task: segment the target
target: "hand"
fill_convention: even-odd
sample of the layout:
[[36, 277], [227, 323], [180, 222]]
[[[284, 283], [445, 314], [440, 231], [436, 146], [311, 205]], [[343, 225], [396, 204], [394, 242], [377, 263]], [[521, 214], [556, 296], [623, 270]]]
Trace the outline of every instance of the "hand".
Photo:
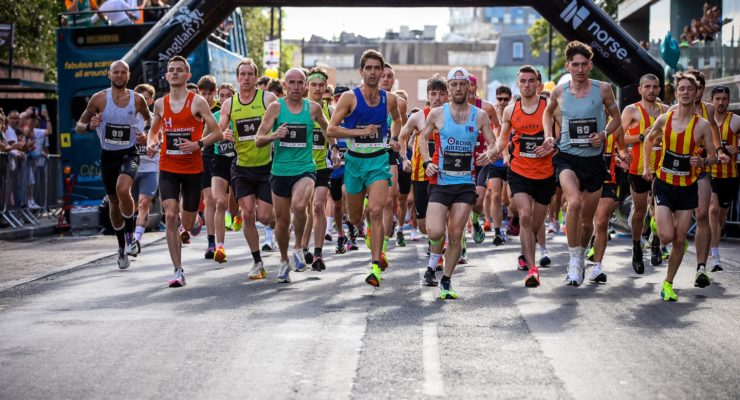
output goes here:
[[145, 145], [147, 142], [147, 135], [143, 133], [137, 133], [137, 138], [136, 143], [140, 145]]
[[377, 135], [378, 131], [378, 126], [374, 125], [369, 125], [364, 128], [358, 129], [362, 132], [361, 136], [373, 136]]
[[726, 147], [725, 145], [726, 153], [727, 151], [730, 155], [734, 155], [733, 156], [738, 154], [738, 147], [733, 145], [727, 145]]
[[396, 140], [391, 139], [389, 145], [392, 150], [396, 152], [399, 152], [401, 147], [399, 142]]
[[102, 121], [101, 119], [101, 115], [102, 114], [98, 113], [94, 115], [93, 115], [90, 121], [89, 125], [91, 129], [92, 130], [96, 130], [100, 125]]
[[403, 167], [403, 171], [407, 173], [410, 173], [412, 169], [411, 161], [407, 159], [404, 159], [402, 162]]
[[631, 152], [625, 151], [623, 156], [620, 153], [620, 158], [622, 159], [624, 163], [629, 164], [631, 164], [633, 159], [632, 160], [632, 156]]
[[593, 133], [589, 135], [589, 140], [592, 146], [595, 147], [600, 147], [606, 140], [606, 132], [600, 132], [598, 133]]
[[534, 151], [538, 158], [544, 157], [548, 155], [553, 152], [554, 152], [554, 147], [546, 148], [547, 141], [546, 139], [542, 146], [536, 146], [534, 150]]
[[41, 116], [44, 117], [45, 120], [49, 120], [49, 118], [48, 109], [42, 109], [40, 113]]
[[489, 164], [493, 161], [492, 160], [487, 151], [480, 154], [476, 158], [476, 165], [479, 166], [484, 166]]
[[691, 158], [690, 156], [690, 165], [693, 167], [698, 167], [702, 166], [701, 163], [701, 157], [696, 156], [692, 156]]
[[649, 182], [651, 182], [653, 178], [653, 176], [649, 168], [649, 167], [646, 166], [643, 170], [643, 176], [642, 174], [643, 179]]
[[148, 146], [147, 149], [147, 157], [151, 158], [155, 156], [159, 150], [159, 145], [157, 144], [153, 144], [155, 145]]
[[231, 129], [227, 129], [223, 131], [223, 140], [231, 142], [235, 142], [234, 141], [233, 131]]
[[[551, 150], [554, 146], [556, 140], [552, 137], [547, 137], [543, 142], [542, 146], [537, 146], [545, 150], [545, 154]], [[535, 149], [535, 152], [537, 152], [537, 149]], [[538, 155], [539, 157], [539, 152]]]
[[282, 139], [289, 133], [287, 128], [287, 124], [283, 123], [277, 130], [272, 133], [273, 138], [276, 139]]
[[178, 145], [179, 150], [192, 153], [201, 150], [200, 146], [197, 142], [188, 140], [183, 138], [179, 144]]
[[439, 170], [438, 166], [437, 165], [433, 163], [429, 163], [425, 168], [425, 175], [429, 177], [431, 177], [437, 174]]
[[730, 162], [730, 157], [726, 154], [723, 152], [722, 154], [718, 155], [718, 162], [722, 164], [726, 164]]
[[341, 161], [338, 149], [334, 148], [331, 152], [331, 160], [333, 168], [335, 169], [341, 166]]

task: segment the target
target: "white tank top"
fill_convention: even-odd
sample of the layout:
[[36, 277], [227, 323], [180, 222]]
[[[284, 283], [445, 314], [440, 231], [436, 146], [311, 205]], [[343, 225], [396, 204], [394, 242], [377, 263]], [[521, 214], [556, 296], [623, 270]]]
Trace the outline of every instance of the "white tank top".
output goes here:
[[127, 89], [129, 96], [129, 102], [127, 106], [123, 108], [118, 107], [113, 100], [110, 88], [105, 90], [106, 96], [106, 105], [101, 116], [101, 124], [96, 130], [103, 150], [114, 151], [128, 149], [135, 145], [136, 139], [136, 133], [135, 129], [136, 123], [135, 96], [133, 92]]

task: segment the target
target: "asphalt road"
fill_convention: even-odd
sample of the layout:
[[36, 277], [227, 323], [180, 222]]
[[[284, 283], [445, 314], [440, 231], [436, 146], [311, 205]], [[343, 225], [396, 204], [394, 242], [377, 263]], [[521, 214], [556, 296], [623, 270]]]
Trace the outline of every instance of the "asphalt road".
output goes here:
[[[605, 261], [608, 283], [569, 287], [564, 285], [566, 249], [562, 235], [550, 244], [554, 267], [542, 271], [542, 287], [530, 290], [523, 286], [524, 273], [515, 271], [518, 241], [493, 249], [489, 238], [484, 245], [469, 244], [470, 264], [458, 267], [452, 281], [462, 298], [450, 302], [438, 299], [438, 290], [419, 285], [425, 263], [424, 244], [417, 242], [389, 251], [390, 265], [378, 290], [363, 283], [369, 269], [367, 249], [335, 256], [332, 242], [325, 245], [327, 271], [292, 273], [293, 284], [274, 284], [279, 255], [269, 252], [264, 258], [271, 275], [263, 281], [245, 280], [251, 260], [241, 233], [228, 233], [229, 262], [219, 265], [203, 259], [204, 236], [183, 248], [188, 286], [174, 290], [166, 287], [171, 268], [165, 243], [161, 241], [147, 247], [129, 270], [119, 272], [112, 257], [0, 292], [0, 399], [157, 398], [352, 399], [493, 398], [531, 399], [738, 398], [740, 394], [740, 268], [735, 264], [712, 276], [712, 285], [704, 289], [693, 288], [693, 258], [688, 256], [674, 283], [680, 302], [666, 304], [658, 298], [665, 267], [648, 267], [645, 275], [636, 276], [629, 265], [630, 253], [626, 239], [611, 240]], [[38, 249], [41, 256], [53, 258], [53, 250]], [[740, 254], [736, 244], [728, 252]]]

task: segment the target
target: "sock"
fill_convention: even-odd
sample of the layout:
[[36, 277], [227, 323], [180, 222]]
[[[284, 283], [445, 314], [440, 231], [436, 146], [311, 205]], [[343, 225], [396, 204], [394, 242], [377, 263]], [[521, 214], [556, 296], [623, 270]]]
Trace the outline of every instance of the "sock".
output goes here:
[[494, 228], [496, 236], [497, 235], [501, 235], [501, 231], [500, 227], [498, 228]]
[[315, 247], [314, 252], [314, 257], [322, 257], [322, 248], [318, 247]]
[[449, 285], [450, 283], [451, 278], [444, 275], [443, 275], [440, 281], [441, 284], [445, 286]]
[[570, 261], [570, 263], [577, 263], [580, 257], [580, 247], [569, 247]]
[[387, 252], [387, 248], [389, 237], [385, 236], [384, 237], [382, 249], [383, 252]]
[[710, 249], [711, 255], [713, 257], [719, 258], [719, 249], [718, 247], [714, 247]]
[[602, 263], [603, 262], [596, 262], [594, 266], [594, 269], [601, 269]]
[[122, 227], [114, 228], [115, 234], [117, 238], [119, 249], [124, 249], [126, 244], [125, 239], [125, 237], [124, 226], [120, 226]]
[[480, 215], [477, 213], [473, 212], [472, 214], [471, 221], [473, 224], [477, 224], [479, 223], [479, 219]]
[[133, 234], [136, 224], [135, 226], [135, 221], [133, 216], [128, 216], [130, 217], [124, 217], [124, 232], [127, 233]]
[[585, 254], [588, 249], [584, 247], [579, 246], [578, 249], [579, 255], [578, 253], [580, 259], [584, 258]]
[[273, 228], [272, 228], [268, 226], [265, 229], [265, 240], [269, 242], [270, 241], [272, 241], [273, 235]]
[[329, 232], [334, 223], [334, 217], [327, 217], [327, 232]]
[[701, 270], [699, 269], [704, 269], [705, 267], [705, 263], [698, 263], [697, 266], [697, 271]]
[[631, 241], [633, 242], [633, 248], [637, 248], [640, 247], [640, 240], [634, 241], [636, 240]]
[[430, 256], [428, 264], [428, 268], [435, 270], [438, 263], [442, 256], [442, 254], [432, 253], [430, 253]]
[[136, 226], [134, 236], [137, 241], [140, 241], [145, 231], [145, 227], [141, 226]]
[[224, 243], [225, 242], [219, 242], [215, 245], [218, 247], [223, 247]]
[[207, 235], [208, 246], [215, 246], [215, 235]]
[[376, 260], [373, 260], [372, 263], [372, 265], [379, 266], [380, 262]]
[[541, 256], [545, 256], [548, 255], [548, 250], [546, 246], [547, 245], [539, 245], [540, 252]]
[[257, 263], [262, 262], [260, 251], [256, 251], [251, 253], [253, 257], [254, 262]]

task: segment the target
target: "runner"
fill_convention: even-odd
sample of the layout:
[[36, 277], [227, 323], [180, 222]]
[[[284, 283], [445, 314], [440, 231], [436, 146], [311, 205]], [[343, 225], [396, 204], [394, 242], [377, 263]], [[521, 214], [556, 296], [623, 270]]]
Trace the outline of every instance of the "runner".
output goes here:
[[[593, 54], [589, 46], [574, 40], [565, 47], [566, 66], [573, 80], [555, 87], [543, 116], [545, 135], [544, 149], [548, 150], [556, 144], [553, 135], [554, 114], [560, 111], [561, 117], [561, 132], [558, 147], [559, 152], [553, 157], [553, 163], [568, 204], [566, 219], [567, 239], [570, 256], [566, 284], [579, 287], [583, 282], [585, 271], [585, 254], [593, 229], [593, 219], [600, 197], [606, 169], [602, 155], [603, 145], [608, 134], [615, 132], [621, 124], [621, 118], [611, 86], [607, 83], [588, 79], [588, 75], [593, 66], [591, 59]], [[604, 108], [613, 119], [607, 126]]]
[[[502, 205], [504, 196], [503, 195], [507, 179], [509, 169], [505, 162], [505, 158], [507, 149], [502, 149], [501, 157], [496, 160], [492, 165], [488, 167], [488, 179], [492, 181], [491, 198], [492, 215], [494, 234], [493, 243], [496, 247], [505, 243], [504, 235], [501, 230], [503, 215]], [[508, 106], [512, 96], [511, 89], [505, 85], [501, 85], [496, 90], [496, 97], [497, 103], [495, 107], [497, 115], [503, 116], [503, 110]], [[510, 135], [510, 132], [504, 132], [503, 130], [499, 132], [498, 137], [505, 135]], [[510, 138], [506, 138], [507, 144]], [[484, 181], [483, 188], [487, 182]]]
[[[214, 154], [214, 146], [205, 146], [202, 151], [202, 155], [204, 168], [201, 180], [201, 199], [204, 205], [203, 212], [207, 234], [207, 248], [205, 254], [205, 259], [213, 259], [216, 250], [214, 217], [215, 209], [215, 205], [211, 187], [211, 166], [213, 162]], [[220, 110], [220, 105], [215, 99], [217, 91], [217, 83], [215, 79], [212, 75], [205, 75], [198, 80], [198, 94], [205, 99], [213, 114]], [[201, 221], [198, 215], [196, 224]]]
[[[165, 214], [167, 243], [174, 270], [174, 276], [169, 281], [169, 287], [180, 287], [186, 284], [185, 276], [181, 263], [182, 236], [177, 234], [179, 225], [196, 236], [201, 228], [194, 226], [200, 199], [203, 164], [200, 150], [222, 139], [222, 132], [212, 114], [209, 103], [201, 97], [187, 90], [186, 83], [191, 78], [190, 67], [186, 59], [180, 56], [174, 56], [167, 62], [167, 71], [165, 77], [170, 87], [169, 94], [155, 102], [154, 115], [148, 137], [148, 155], [153, 156], [160, 148], [160, 130], [163, 130], [160, 157], [160, 194]], [[202, 138], [205, 124], [211, 132], [207, 137]], [[179, 203], [182, 195], [182, 211]]]
[[542, 229], [551, 198], [555, 191], [555, 182], [552, 164], [553, 149], [545, 150], [543, 146], [544, 138], [543, 121], [542, 117], [548, 101], [535, 93], [538, 86], [537, 71], [532, 66], [526, 65], [519, 69], [517, 83], [521, 96], [515, 103], [506, 107], [503, 113], [502, 133], [498, 138], [493, 153], [494, 158], [509, 150], [509, 135], [504, 133], [513, 132], [512, 142], [514, 147], [512, 151], [508, 179], [512, 194], [514, 207], [518, 210], [520, 226], [520, 236], [522, 256], [520, 256], [520, 270], [529, 270], [524, 285], [528, 287], [536, 287], [540, 285], [539, 270], [535, 263], [535, 253], [536, 231]]
[[[148, 157], [146, 142], [142, 143], [137, 143], [137, 151], [139, 156], [140, 164], [135, 176], [131, 190], [132, 199], [138, 203], [138, 214], [136, 220], [136, 225], [134, 235], [136, 241], [140, 242], [147, 226], [151, 203], [157, 193], [159, 181], [159, 154], [157, 153], [152, 157]], [[134, 87], [134, 92], [142, 95], [146, 101], [147, 107], [151, 110], [154, 104], [155, 88], [148, 84], [141, 84]], [[141, 114], [137, 113], [137, 130], [142, 134], [147, 135], [150, 128]]]
[[290, 225], [292, 212], [295, 238], [292, 260], [296, 271], [302, 272], [305, 268], [301, 247], [302, 236], [305, 232], [306, 208], [310, 201], [316, 178], [316, 165], [313, 158], [314, 135], [308, 133], [313, 131], [314, 122], [318, 124], [324, 133], [328, 127], [321, 106], [303, 97], [306, 84], [306, 77], [303, 71], [297, 68], [293, 68], [286, 72], [284, 79], [286, 92], [286, 96], [268, 106], [257, 134], [255, 144], [259, 149], [274, 143], [274, 158], [271, 169], [270, 183], [276, 220], [276, 235], [281, 257], [277, 282], [290, 283], [290, 261], [288, 255], [288, 249], [290, 238]]
[[[641, 96], [641, 101], [627, 106], [622, 113], [622, 130], [626, 132], [625, 143], [632, 146], [629, 174], [630, 189], [633, 206], [630, 221], [633, 245], [632, 254], [632, 267], [637, 274], [644, 274], [644, 267], [641, 238], [644, 228], [644, 224], [649, 202], [651, 185], [649, 181], [644, 180], [641, 175], [644, 169], [643, 162], [643, 156], [645, 136], [657, 117], [665, 112], [665, 108], [657, 100], [660, 90], [660, 82], [657, 76], [649, 73], [641, 77], [638, 88], [638, 92]], [[651, 247], [651, 264], [660, 265], [659, 243], [657, 235], [655, 235]], [[655, 164], [655, 158], [659, 157], [660, 147], [649, 150], [650, 165]]]
[[[224, 131], [224, 139], [216, 143], [213, 147], [213, 155], [209, 166], [211, 173], [211, 192], [215, 207], [213, 219], [214, 223], [215, 237], [213, 260], [219, 263], [227, 262], [227, 255], [224, 247], [226, 226], [226, 215], [233, 197], [233, 190], [229, 191], [229, 183], [232, 178], [232, 165], [236, 156], [236, 151], [233, 139], [233, 124], [229, 123], [228, 129]], [[219, 104], [223, 104], [232, 98], [236, 91], [230, 83], [222, 83], [218, 89]], [[240, 225], [240, 218], [237, 214], [232, 221], [231, 226]], [[219, 121], [221, 110], [214, 112], [214, 118]]]
[[[673, 290], [673, 281], [684, 255], [684, 244], [691, 222], [692, 212], [698, 205], [697, 167], [703, 168], [716, 162], [710, 124], [694, 112], [694, 101], [699, 84], [694, 76], [687, 73], [677, 72], [675, 77], [678, 106], [676, 110], [659, 116], [645, 141], [646, 148], [652, 148], [653, 142], [662, 142], [663, 152], [660, 167], [656, 174], [653, 189], [656, 205], [657, 228], [662, 242], [673, 244], [668, 262], [668, 269], [661, 290], [661, 298], [666, 301], [677, 301], [678, 297]], [[694, 285], [702, 288], [710, 285], [710, 278], [699, 264]], [[653, 179], [652, 172], [649, 167], [649, 153], [643, 152], [643, 177], [649, 181]], [[709, 158], [702, 158], [697, 155], [698, 144], [703, 141], [709, 148]]]
[[[473, 173], [475, 165], [484, 166], [491, 162], [490, 154], [493, 150], [495, 136], [491, 128], [491, 122], [486, 112], [468, 104], [469, 74], [464, 68], [456, 67], [449, 71], [447, 78], [448, 89], [452, 101], [430, 111], [426, 124], [419, 137], [419, 150], [424, 161], [425, 173], [430, 179], [427, 229], [429, 238], [434, 246], [440, 246], [447, 230], [448, 246], [445, 253], [444, 270], [440, 283], [440, 298], [445, 299], [457, 299], [458, 295], [451, 286], [451, 278], [462, 249], [463, 233], [477, 195]], [[474, 159], [474, 155], [479, 132], [483, 133], [488, 149]], [[429, 153], [428, 144], [431, 133], [438, 129], [435, 145], [436, 150], [432, 158]], [[426, 273], [434, 276], [435, 270], [429, 266]]]
[[[387, 139], [389, 161], [392, 183], [388, 191], [388, 198], [384, 207], [383, 214], [383, 222], [385, 230], [383, 248], [383, 252], [387, 252], [387, 244], [388, 240], [394, 233], [394, 218], [396, 211], [399, 194], [399, 167], [402, 163], [402, 159], [398, 149], [391, 148], [390, 143], [391, 139], [390, 135]], [[385, 63], [379, 84], [380, 88], [388, 93], [391, 93], [395, 80], [395, 74], [391, 65]], [[401, 117], [401, 124], [406, 123], [407, 102], [396, 95], [396, 100], [398, 104], [398, 110]], [[405, 239], [403, 235], [401, 217], [398, 217], [398, 223], [395, 230], [397, 240], [396, 243], [399, 247], [405, 246]], [[393, 123], [389, 114], [387, 124], [390, 127]]]
[[[325, 207], [329, 197], [330, 181], [333, 169], [332, 165], [340, 163], [339, 156], [339, 148], [336, 144], [336, 139], [330, 138], [326, 139], [324, 132], [318, 123], [314, 123], [312, 134], [313, 134], [313, 159], [316, 165], [316, 180], [312, 198], [311, 209], [302, 242], [303, 255], [307, 264], [311, 264], [313, 270], [320, 271], [326, 269], [322, 253], [328, 222], [326, 216]], [[309, 100], [320, 105], [324, 116], [328, 121], [330, 117], [330, 106], [323, 98], [328, 77], [326, 70], [315, 66], [309, 72], [307, 80]], [[314, 232], [314, 251], [312, 254], [308, 249], [312, 228]], [[328, 151], [331, 147], [332, 161], [328, 162]]]
[[728, 164], [712, 166], [712, 195], [710, 207], [710, 222], [712, 234], [711, 248], [712, 272], [722, 271], [719, 249], [719, 243], [722, 230], [726, 221], [730, 205], [737, 197], [739, 181], [737, 166], [738, 142], [738, 135], [740, 135], [740, 117], [727, 110], [730, 102], [730, 92], [727, 86], [717, 86], [711, 90], [711, 98], [715, 111], [715, 118], [721, 134], [721, 141], [724, 152], [731, 156]]
[[[257, 147], [255, 143], [256, 135], [267, 107], [277, 100], [276, 96], [255, 87], [258, 71], [252, 59], [248, 58], [241, 61], [236, 69], [239, 93], [226, 101], [222, 106], [219, 125], [226, 133], [225, 140], [233, 140], [235, 144], [236, 160], [232, 165], [231, 188], [234, 192], [241, 210], [243, 223], [243, 232], [253, 258], [254, 265], [248, 274], [248, 279], [261, 279], [267, 277], [267, 272], [264, 268], [259, 245], [259, 233], [256, 226], [256, 220], [265, 226], [265, 242], [272, 242], [272, 234], [269, 226], [274, 226], [274, 217], [271, 192], [269, 181], [272, 159], [271, 147]], [[227, 129], [230, 123], [237, 129], [232, 132]]]
[[[409, 210], [414, 205], [410, 203], [414, 196], [409, 196], [411, 192], [411, 163], [410, 159], [411, 155], [406, 147], [404, 151], [403, 147], [399, 153], [400, 159], [398, 167], [398, 182], [397, 207], [395, 210], [398, 222], [396, 226], [396, 242], [398, 246], [403, 247], [407, 244], [403, 231], [406, 221], [406, 217]], [[403, 109], [407, 109], [408, 95], [404, 90], [396, 90], [394, 93], [397, 97], [404, 105], [399, 107], [399, 113]], [[409, 116], [420, 109], [419, 108], [402, 113], [402, 120], [405, 125]], [[411, 234], [412, 240], [419, 240], [414, 236], [415, 231], [411, 230]]]
[[74, 127], [77, 133], [85, 133], [96, 130], [101, 146], [101, 172], [103, 184], [109, 201], [109, 214], [117, 239], [119, 247], [117, 258], [118, 268], [127, 269], [131, 265], [127, 255], [136, 256], [140, 250], [140, 244], [134, 237], [135, 224], [134, 219], [135, 204], [130, 191], [139, 166], [139, 156], [135, 144], [145, 142], [145, 136], [136, 130], [137, 114], [143, 116], [145, 126], [151, 121], [151, 116], [144, 97], [126, 88], [130, 76], [128, 63], [118, 59], [109, 66], [108, 77], [111, 82], [111, 88], [95, 93], [88, 102], [87, 107]]
[[[349, 219], [352, 224], [358, 225], [362, 219], [365, 196], [367, 192], [369, 217], [372, 225], [370, 237], [372, 263], [371, 272], [366, 279], [367, 284], [378, 287], [381, 282], [381, 267], [387, 267], [387, 260], [383, 251], [384, 237], [383, 208], [388, 196], [388, 186], [392, 184], [387, 151], [384, 149], [387, 135], [391, 137], [391, 148], [398, 151], [399, 145], [397, 141], [401, 126], [401, 121], [396, 96], [379, 88], [378, 84], [385, 64], [382, 54], [375, 50], [366, 50], [361, 57], [359, 71], [363, 79], [363, 85], [345, 93], [341, 96], [331, 120], [328, 133], [332, 137], [347, 137], [349, 150], [345, 160], [345, 181]], [[388, 114], [391, 114], [392, 122], [388, 127]]]

